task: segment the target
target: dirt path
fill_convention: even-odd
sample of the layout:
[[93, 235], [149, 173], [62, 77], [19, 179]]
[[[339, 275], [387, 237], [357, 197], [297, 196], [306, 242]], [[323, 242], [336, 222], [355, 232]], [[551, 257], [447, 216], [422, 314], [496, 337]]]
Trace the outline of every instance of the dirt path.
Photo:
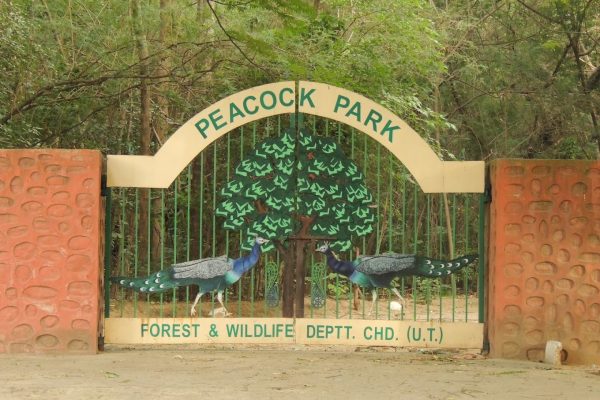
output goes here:
[[113, 347], [98, 356], [48, 356], [0, 355], [0, 400], [20, 399], [69, 400], [157, 398], [187, 399], [356, 399], [363, 398], [378, 399], [565, 399], [590, 400], [600, 398], [600, 372], [599, 368], [565, 367], [554, 369], [537, 363], [482, 359], [472, 354], [447, 352], [428, 354], [407, 350], [335, 348], [308, 349], [303, 347], [234, 349], [219, 347], [139, 347], [135, 349]]

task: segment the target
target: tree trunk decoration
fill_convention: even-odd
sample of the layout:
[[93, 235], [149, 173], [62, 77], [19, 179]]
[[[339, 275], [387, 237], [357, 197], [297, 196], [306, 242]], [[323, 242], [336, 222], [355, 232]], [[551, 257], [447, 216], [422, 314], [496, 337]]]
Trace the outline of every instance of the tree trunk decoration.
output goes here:
[[267, 139], [257, 144], [253, 151], [237, 166], [233, 177], [221, 192], [222, 200], [216, 211], [218, 216], [224, 217], [223, 225], [226, 230], [241, 230], [245, 236], [244, 249], [248, 249], [252, 244], [256, 235], [273, 240], [263, 247], [264, 252], [278, 248], [284, 262], [282, 290], [283, 294], [282, 309], [284, 317], [304, 317], [304, 290], [306, 252], [312, 250], [316, 240], [329, 240], [333, 249], [343, 251], [351, 249], [353, 240], [372, 232], [375, 215], [372, 208], [373, 198], [364, 181], [364, 176], [355, 163], [348, 159], [334, 140], [311, 135], [307, 130], [288, 128], [280, 137]]

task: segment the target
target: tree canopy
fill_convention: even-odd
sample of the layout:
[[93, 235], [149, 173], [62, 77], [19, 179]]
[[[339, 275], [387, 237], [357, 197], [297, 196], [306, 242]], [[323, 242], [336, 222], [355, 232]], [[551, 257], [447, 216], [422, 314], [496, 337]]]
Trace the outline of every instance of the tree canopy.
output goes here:
[[[364, 236], [372, 232], [375, 219], [372, 209], [373, 197], [365, 185], [363, 175], [354, 162], [348, 159], [333, 139], [314, 136], [304, 129], [298, 131], [290, 127], [281, 136], [260, 142], [238, 165], [232, 178], [220, 193], [223, 199], [216, 211], [217, 215], [225, 217], [224, 228], [231, 230], [244, 230], [247, 238], [246, 248], [251, 247], [255, 236], [283, 241], [294, 236], [328, 238], [332, 240], [332, 246], [339, 250], [348, 250], [352, 247], [351, 238]], [[263, 251], [274, 248], [272, 244]]]

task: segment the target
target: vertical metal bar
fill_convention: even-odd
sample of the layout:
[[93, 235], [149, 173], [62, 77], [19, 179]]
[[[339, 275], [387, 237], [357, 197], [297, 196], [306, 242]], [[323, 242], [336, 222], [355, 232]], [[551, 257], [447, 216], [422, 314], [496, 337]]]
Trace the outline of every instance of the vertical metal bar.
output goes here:
[[[352, 316], [352, 313], [354, 305], [354, 293], [353, 286], [352, 282], [348, 280], [350, 289], [349, 292], [351, 293], [350, 298], [351, 296], [349, 307], [349, 317], [351, 320]], [[354, 128], [351, 128], [351, 158], [354, 162], [355, 148], [355, 132]], [[350, 253], [352, 259], [355, 256], [354, 251], [355, 250], [351, 248]]]
[[[187, 174], [187, 196], [186, 225], [186, 261], [190, 261], [190, 256], [191, 220], [191, 212], [192, 178], [192, 170], [193, 162], [188, 165]], [[186, 285], [186, 310], [188, 310], [190, 306], [190, 287]]]
[[[340, 301], [339, 294], [340, 289], [339, 274], [335, 274], [335, 284], [336, 288], [335, 293], [335, 301], [336, 305], [335, 310], [335, 316], [337, 320], [339, 317], [339, 305]], [[325, 292], [327, 291], [327, 287], [325, 285]], [[326, 273], [326, 277], [328, 275], [327, 271]]]
[[[237, 316], [241, 318], [242, 312], [242, 279], [239, 279], [237, 283]], [[240, 160], [243, 160], [244, 150], [244, 126], [241, 126], [240, 131]], [[242, 257], [243, 236], [243, 232], [240, 230], [239, 249], [239, 253], [238, 257]], [[265, 304], [266, 307], [266, 301]]]
[[314, 301], [312, 295], [314, 292], [312, 285], [314, 285], [316, 280], [315, 274], [314, 263], [314, 254], [310, 253], [311, 264], [310, 273], [311, 278], [310, 283], [311, 281], [311, 300], [309, 309], [310, 311], [310, 318], [314, 318], [314, 307], [313, 305]]
[[[431, 195], [426, 195], [427, 202], [426, 203], [426, 211], [427, 215], [426, 222], [426, 248], [427, 256], [431, 257]], [[425, 286], [426, 292], [426, 320], [430, 322], [430, 315], [431, 293], [431, 279], [427, 277]]]
[[[204, 232], [204, 194], [205, 190], [204, 186], [205, 174], [205, 152], [203, 151], [200, 155], [200, 175], [199, 206], [199, 235], [198, 239], [199, 243], [198, 248], [198, 257], [199, 259], [203, 258]], [[197, 309], [200, 310], [202, 309], [202, 297], [201, 295], [197, 304]], [[202, 314], [198, 310], [198, 315]], [[198, 288], [199, 292], [200, 290], [199, 286]]]
[[[444, 284], [442, 279], [440, 277], [439, 294], [439, 317], [441, 323], [443, 319], [443, 290]], [[444, 213], [443, 202], [443, 193], [438, 196], [439, 209], [438, 212], [438, 225], [443, 227], [442, 222]], [[440, 256], [444, 254], [443, 250], [444, 236], [444, 231], [440, 228], [438, 237], [439, 241], [439, 251], [438, 253]]]
[[[254, 296], [255, 288], [255, 270], [253, 267], [250, 272], [250, 301], [251, 305], [250, 312], [250, 316], [254, 318], [255, 306], [255, 300]], [[253, 148], [257, 147], [256, 146], [257, 136], [256, 122], [254, 122], [252, 126], [252, 140]], [[278, 131], [278, 136], [280, 133]]]
[[377, 148], [376, 159], [377, 159], [376, 166], [376, 192], [377, 214], [378, 217], [376, 223], [376, 254], [379, 254], [380, 250], [380, 235], [381, 223], [380, 223], [382, 211], [381, 202], [381, 143], [376, 143]]
[[[403, 174], [401, 178], [402, 180], [402, 204], [401, 233], [402, 253], [407, 253], [406, 225], [408, 221], [406, 217], [407, 202], [406, 187], [406, 179]], [[401, 279], [401, 294], [404, 298], [405, 294], [405, 279], [403, 276]], [[405, 316], [405, 308], [403, 307], [401, 311], [401, 320], [404, 320]]]
[[[363, 135], [363, 173], [366, 181], [368, 170], [368, 163], [367, 165], [368, 157], [367, 158], [368, 151], [368, 139], [367, 135]], [[362, 254], [366, 254], [366, 236], [362, 236]], [[366, 293], [363, 293], [363, 297], [362, 301], [363, 305], [363, 313], [362, 317], [365, 318], [365, 299]]]
[[[390, 152], [388, 155], [389, 166], [388, 177], [388, 225], [387, 229], [388, 237], [388, 251], [391, 252], [393, 251], [393, 224], [393, 209], [394, 211], [393, 202], [393, 174], [394, 166], [392, 157]], [[387, 317], [389, 321], [391, 318], [391, 309], [388, 303]], [[391, 296], [388, 291], [389, 303], [391, 303]]]
[[388, 154], [389, 162], [388, 200], [389, 205], [388, 206], [389, 210], [388, 215], [388, 227], [387, 231], [388, 235], [388, 251], [393, 251], [393, 209], [394, 211], [393, 202], [393, 180], [394, 164], [393, 159], [391, 154]]
[[[413, 253], [418, 254], [418, 193], [417, 186], [413, 184], [413, 198], [414, 204], [413, 227]], [[412, 278], [413, 304], [413, 320], [416, 321], [417, 317], [417, 280], [414, 275]]]
[[203, 258], [203, 243], [204, 239], [203, 234], [204, 223], [203, 225], [204, 203], [204, 166], [205, 160], [204, 151], [200, 155], [200, 182], [199, 205], [199, 247], [198, 245], [199, 252], [198, 257], [199, 259]]
[[[363, 135], [363, 173], [366, 181], [366, 179], [368, 171], [368, 139], [367, 135]], [[367, 237], [363, 236], [362, 241], [362, 254], [365, 254], [366, 250], [366, 238]]]
[[[148, 194], [147, 211], [148, 209], [147, 218], [148, 222], [146, 236], [147, 234], [147, 243], [148, 243], [146, 255], [146, 276], [149, 276], [151, 271], [151, 261], [152, 229], [152, 189], [148, 188]], [[150, 295], [146, 293], [146, 316], [151, 316], [150, 299]]]
[[[454, 252], [451, 256], [453, 259], [456, 255], [456, 212], [456, 194], [453, 194], [452, 201], [452, 240], [454, 244]], [[453, 273], [451, 276], [452, 294], [452, 322], [455, 322], [456, 312], [456, 277]]]
[[[229, 182], [230, 178], [231, 151], [231, 131], [225, 136], [227, 137], [226, 154], [226, 182]], [[229, 257], [230, 234], [229, 230], [225, 230], [225, 254]], [[226, 308], [228, 308], [228, 302], [229, 298], [228, 294], [229, 290], [225, 287], [224, 294], [224, 303]], [[216, 207], [216, 203], [213, 212], [215, 212], [217, 205]]]
[[[377, 162], [376, 163], [376, 194], [377, 210], [376, 233], [376, 254], [380, 254], [381, 232], [380, 233], [381, 226], [382, 209], [381, 202], [381, 147], [382, 147], [380, 143], [376, 143], [377, 150], [376, 155]], [[375, 319], [379, 319], [379, 300], [375, 304]], [[389, 295], [388, 297], [388, 311], [389, 309]], [[374, 290], [378, 291], [377, 287]]]
[[[215, 211], [217, 206], [216, 201], [217, 170], [217, 151], [218, 141], [213, 142], [213, 161], [212, 172], [213, 176], [212, 185], [212, 246], [212, 257], [215, 257], [217, 249], [216, 248], [216, 215]], [[215, 303], [215, 295], [214, 290], [211, 294], [211, 314], [214, 315]]]
[[[165, 239], [165, 189], [161, 189], [161, 232], [160, 255], [160, 270], [164, 269], [164, 261]], [[160, 312], [159, 312], [161, 319], [164, 315], [164, 294], [160, 292]]]
[[479, 210], [478, 243], [479, 262], [478, 271], [478, 286], [477, 290], [478, 296], [478, 322], [482, 324], [485, 320], [484, 304], [485, 296], [485, 275], [484, 277], [485, 269], [485, 216], [486, 218], [485, 209], [485, 194], [481, 194], [479, 200]]
[[[121, 276], [125, 275], [124, 267], [125, 265], [125, 239], [126, 233], [125, 229], [126, 219], [125, 217], [126, 213], [126, 189], [122, 187], [120, 191], [121, 211], [120, 238], [119, 243], [120, 265], [120, 274]], [[125, 292], [123, 286], [120, 289], [120, 316], [123, 317], [124, 307], [124, 294]]]
[[264, 290], [263, 303], [263, 316], [266, 317], [268, 316], [267, 303], [266, 299], [267, 285], [268, 280], [267, 279], [267, 266], [269, 262], [269, 255], [265, 253], [264, 257], [264, 261], [263, 266], [264, 264], [263, 273]]
[[[470, 210], [470, 196], [466, 194], [465, 203], [464, 225], [465, 227], [465, 245], [464, 247], [466, 255], [470, 249], [470, 240], [469, 236], [470, 232], [469, 228], [470, 224], [469, 212]], [[469, 310], [469, 293], [468, 286], [469, 276], [468, 267], [463, 268], [464, 283], [465, 305], [465, 322], [468, 322]]]
[[[175, 179], [174, 192], [174, 204], [173, 227], [173, 264], [177, 264], [177, 259], [178, 243], [177, 241], [178, 237], [177, 233], [178, 229], [178, 201], [179, 181], [179, 177]], [[177, 289], [173, 287], [172, 292], [172, 298], [171, 302], [172, 308], [172, 318], [176, 317], [177, 305]]]
[[104, 314], [105, 318], [110, 318], [110, 291], [111, 285], [110, 285], [112, 249], [112, 191], [110, 187], [104, 187], [105, 195], [105, 221], [104, 230], [105, 236], [104, 269], [104, 288], [105, 292], [104, 305]]
[[[134, 209], [134, 266], [134, 277], [138, 278], [138, 266], [139, 254], [138, 256], [139, 247], [138, 242], [139, 244], [139, 188], [135, 188], [135, 193], [134, 202], [135, 200]], [[133, 318], [137, 317], [137, 313], [139, 293], [136, 291], [134, 291], [133, 296]]]

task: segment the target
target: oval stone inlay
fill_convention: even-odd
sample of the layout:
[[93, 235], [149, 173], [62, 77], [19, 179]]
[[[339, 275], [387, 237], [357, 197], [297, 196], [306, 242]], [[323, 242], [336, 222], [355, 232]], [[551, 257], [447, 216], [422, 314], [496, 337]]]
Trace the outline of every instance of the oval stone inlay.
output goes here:
[[89, 237], [85, 236], [75, 236], [68, 240], [68, 247], [74, 250], [84, 250], [88, 248], [91, 244], [91, 240]]
[[42, 286], [31, 286], [26, 288], [23, 293], [25, 296], [40, 300], [53, 298], [57, 296], [58, 292], [56, 289], [50, 287]]

